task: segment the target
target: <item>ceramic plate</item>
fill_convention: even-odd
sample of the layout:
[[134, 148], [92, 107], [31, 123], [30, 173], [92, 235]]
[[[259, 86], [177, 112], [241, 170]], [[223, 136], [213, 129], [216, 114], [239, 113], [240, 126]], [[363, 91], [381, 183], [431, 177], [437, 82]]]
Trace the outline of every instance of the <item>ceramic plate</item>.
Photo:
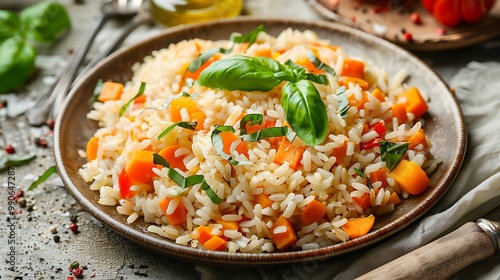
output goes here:
[[[344, 24], [367, 32], [385, 39], [402, 46], [410, 50], [431, 51], [451, 49], [462, 47], [486, 41], [500, 35], [500, 4], [499, 0], [487, 16], [475, 24], [461, 24], [452, 28], [447, 27], [437, 22], [434, 18], [423, 6], [419, 0], [412, 1], [410, 8], [404, 8], [397, 6], [387, 11], [382, 9], [388, 5], [379, 2], [387, 3], [387, 1], [328, 0], [306, 0], [317, 13], [325, 19]], [[414, 24], [411, 19], [411, 11], [416, 11], [421, 17], [421, 24]], [[405, 38], [404, 32], [410, 32], [412, 40]], [[398, 1], [388, 1], [388, 3], [398, 3]]]
[[[437, 74], [417, 58], [399, 47], [386, 41], [355, 29], [327, 22], [311, 22], [276, 19], [267, 19], [242, 17], [237, 19], [216, 21], [200, 25], [193, 25], [171, 28], [152, 38], [120, 50], [103, 61], [86, 75], [73, 89], [56, 123], [54, 145], [56, 162], [60, 175], [68, 190], [81, 205], [83, 209], [107, 226], [129, 239], [152, 249], [186, 261], [219, 265], [230, 264], [249, 267], [288, 264], [302, 261], [322, 259], [362, 248], [388, 237], [417, 220], [441, 198], [451, 184], [458, 172], [463, 159], [466, 143], [466, 132], [463, 118], [458, 104], [448, 87]], [[232, 32], [247, 33], [262, 23], [270, 34], [276, 35], [287, 28], [316, 31], [320, 38], [330, 39], [333, 44], [343, 46], [350, 55], [370, 58], [376, 63], [384, 67], [393, 75], [401, 68], [406, 68], [413, 73], [407, 83], [417, 86], [430, 95], [430, 109], [425, 118], [426, 130], [434, 145], [431, 152], [443, 162], [431, 176], [431, 187], [425, 192], [402, 202], [393, 213], [378, 218], [372, 231], [365, 236], [335, 245], [315, 250], [253, 254], [218, 252], [196, 249], [176, 244], [155, 234], [147, 232], [147, 224], [140, 219], [132, 224], [126, 223], [126, 216], [118, 214], [114, 208], [97, 204], [99, 192], [89, 190], [89, 184], [81, 180], [78, 170], [87, 160], [78, 156], [78, 150], [85, 150], [87, 141], [98, 128], [97, 123], [86, 118], [86, 114], [91, 108], [89, 102], [98, 79], [126, 82], [132, 77], [131, 66], [135, 63], [141, 61], [154, 50], [166, 47], [170, 44], [195, 37], [213, 40], [228, 39]]]

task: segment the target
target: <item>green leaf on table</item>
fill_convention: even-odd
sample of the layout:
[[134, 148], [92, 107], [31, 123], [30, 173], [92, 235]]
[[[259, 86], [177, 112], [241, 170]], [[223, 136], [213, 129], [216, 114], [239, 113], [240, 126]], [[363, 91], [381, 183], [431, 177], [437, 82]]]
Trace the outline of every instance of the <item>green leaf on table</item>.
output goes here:
[[12, 37], [20, 34], [20, 30], [19, 30], [21, 23], [20, 19], [18, 15], [10, 11], [4, 10], [0, 10], [0, 42], [10, 37]]
[[39, 185], [47, 180], [52, 174], [57, 173], [57, 169], [56, 166], [51, 166], [35, 181], [32, 183], [28, 189], [29, 191], [33, 190]]
[[19, 37], [12, 37], [1, 42], [0, 43], [0, 93], [4, 93], [14, 89], [22, 84], [33, 72], [35, 68], [35, 61], [37, 53], [35, 49], [24, 41]]
[[34, 153], [30, 153], [22, 156], [10, 155], [0, 158], [0, 172], [7, 170], [8, 170], [9, 167], [21, 166], [30, 162], [36, 158], [36, 156]]
[[20, 16], [22, 32], [26, 38], [32, 39], [43, 42], [53, 42], [72, 25], [68, 13], [63, 5], [55, 1], [46, 1], [29, 7], [20, 12]]

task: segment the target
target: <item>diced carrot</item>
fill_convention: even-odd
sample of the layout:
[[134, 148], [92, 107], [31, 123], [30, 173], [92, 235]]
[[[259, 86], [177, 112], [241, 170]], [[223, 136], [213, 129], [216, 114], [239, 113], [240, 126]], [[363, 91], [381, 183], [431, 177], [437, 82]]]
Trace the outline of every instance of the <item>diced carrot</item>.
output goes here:
[[239, 223], [238, 221], [227, 221], [220, 219], [219, 219], [215, 221], [217, 222], [217, 223], [223, 226], [223, 230], [238, 230], [240, 228]]
[[364, 210], [365, 210], [371, 206], [370, 194], [368, 193], [366, 193], [359, 197], [354, 197], [352, 198], [356, 203], [357, 204]]
[[123, 92], [123, 84], [118, 83], [109, 81], [108, 82], [104, 82], [103, 87], [98, 97], [99, 102], [103, 102], [111, 100], [119, 100]]
[[392, 110], [394, 117], [396, 117], [398, 120], [399, 124], [403, 124], [407, 122], [408, 118], [407, 115], [406, 106], [404, 103], [396, 103], [392, 105]]
[[202, 245], [206, 248], [205, 249], [213, 251], [220, 251], [225, 249], [226, 247], [227, 241], [221, 237], [217, 236], [213, 236]]
[[374, 224], [375, 218], [373, 215], [369, 215], [371, 216], [357, 218], [355, 219], [349, 219], [345, 224], [341, 226], [342, 230], [343, 230], [348, 234], [350, 239], [360, 237], [365, 235], [370, 231]]
[[118, 183], [120, 191], [120, 194], [121, 198], [126, 199], [133, 197], [135, 194], [135, 192], [130, 190], [132, 183], [125, 169], [123, 169], [120, 173], [118, 179]]
[[306, 68], [308, 73], [321, 74], [325, 72], [324, 70], [317, 69], [315, 65], [305, 56], [302, 57], [296, 61], [297, 64]]
[[277, 164], [282, 164], [285, 162], [289, 162], [290, 167], [296, 170], [300, 165], [300, 161], [302, 158], [304, 152], [303, 148], [295, 146], [283, 136], [281, 144], [274, 158], [273, 162]]
[[400, 98], [405, 98], [406, 100], [405, 105], [406, 103], [406, 111], [414, 114], [416, 119], [417, 118], [418, 118], [425, 114], [428, 110], [428, 106], [426, 102], [423, 98], [419, 91], [416, 87], [412, 87], [400, 96]]
[[204, 122], [206, 118], [206, 116], [204, 112], [202, 111], [196, 111], [198, 112], [193, 112], [191, 115], [191, 120], [197, 122], [197, 124], [195, 128], [195, 130], [200, 130], [204, 128]]
[[261, 193], [255, 196], [255, 203], [261, 205], [262, 209], [269, 207], [271, 207], [273, 203], [273, 201], [269, 199], [269, 195], [267, 194]]
[[271, 48], [257, 48], [255, 54], [255, 56], [260, 57], [272, 57], [272, 52]]
[[420, 143], [425, 139], [425, 134], [423, 129], [421, 129], [414, 134], [408, 139], [409, 143], [409, 144], [408, 148], [411, 149], [418, 145]]
[[379, 100], [379, 101], [384, 102], [385, 100], [385, 95], [377, 88], [374, 90], [373, 90], [371, 94]]
[[342, 146], [334, 148], [333, 148], [331, 153], [330, 156], [334, 156], [336, 159], [336, 164], [341, 164], [344, 160], [347, 150], [347, 140], [345, 140]]
[[147, 183], [151, 181], [155, 174], [152, 170], [155, 166], [153, 162], [153, 151], [134, 151], [131, 156], [126, 166], [126, 171], [130, 179], [135, 182], [142, 183]]
[[301, 219], [307, 224], [312, 224], [310, 223], [318, 222], [326, 213], [326, 205], [316, 200], [313, 200], [309, 203], [308, 203], [301, 214]]
[[134, 100], [134, 105], [138, 104], [142, 104], [142, 103], [146, 102], [146, 95], [143, 94], [139, 96], [135, 99]]
[[339, 84], [340, 86], [344, 86], [347, 88], [349, 88], [350, 84], [357, 85], [359, 85], [362, 90], [368, 90], [369, 88], [369, 83], [363, 79], [355, 77], [344, 77], [339, 80]]
[[365, 78], [365, 75], [364, 70], [365, 66], [364, 62], [358, 60], [350, 59], [345, 59], [344, 62], [342, 70], [340, 76], [346, 76], [358, 78], [363, 79]]
[[401, 201], [401, 200], [396, 192], [392, 192], [387, 202], [387, 204], [389, 204], [393, 203], [395, 205], [399, 204]]
[[[280, 214], [280, 217], [275, 221], [271, 230], [271, 235], [274, 242], [277, 248], [282, 250], [287, 248], [291, 246], [296, 243], [298, 239], [296, 234], [291, 223], [287, 218]], [[273, 233], [277, 227], [285, 227], [285, 231], [277, 233]]]
[[189, 235], [199, 241], [202, 245], [203, 244], [215, 235], [212, 234], [212, 228], [209, 227], [204, 225], [199, 225], [194, 231], [198, 232], [196, 234], [192, 233]]
[[[232, 143], [240, 139], [235, 133], [228, 131], [224, 131], [219, 133], [222, 139], [223, 145], [223, 149], [224, 153], [229, 154], [231, 154], [230, 149]], [[239, 154], [243, 154], [247, 156], [248, 156], [248, 147], [246, 142], [242, 141], [240, 142], [236, 148], [236, 150]]]
[[171, 145], [164, 148], [157, 154], [161, 155], [169, 164], [171, 168], [177, 168], [184, 171], [186, 170], [186, 167], [183, 160], [187, 155], [188, 154], [181, 155], [178, 157], [175, 156], [176, 151], [180, 148], [180, 146], [175, 144], [176, 145]]
[[190, 116], [194, 113], [199, 111], [197, 107], [196, 106], [196, 102], [190, 97], [186, 96], [182, 96], [171, 101], [170, 105], [169, 106], [171, 115], [171, 119], [173, 122], [177, 122], [182, 121], [182, 118], [181, 111], [184, 107], [187, 111], [189, 117]]
[[[172, 198], [169, 197], [163, 200], [159, 201], [158, 200], [158, 204], [165, 216], [170, 225], [174, 226], [178, 226], [183, 224], [186, 220], [187, 210], [180, 197]], [[173, 212], [169, 214], [167, 214], [167, 210], [169, 205], [173, 200], [177, 200], [178, 204], [177, 206]]]
[[381, 187], [384, 188], [390, 185], [388, 184], [387, 179], [387, 168], [383, 167], [383, 168], [378, 169], [375, 171], [368, 174], [370, 182], [372, 183], [376, 182], [380, 182], [382, 183]]
[[90, 138], [87, 144], [86, 149], [87, 158], [89, 162], [94, 160], [97, 158], [97, 154], [99, 138], [97, 137], [93, 137], [91, 138]]
[[422, 170], [420, 166], [413, 162], [403, 159], [396, 167], [391, 173], [391, 177], [398, 183], [403, 190], [411, 194], [415, 195], [420, 193], [426, 190], [429, 186], [430, 180], [424, 170]]
[[246, 123], [245, 127], [247, 134], [249, 134], [254, 133], [267, 127], [267, 124], [265, 123], [261, 124], [257, 124], [251, 125], [250, 123]]

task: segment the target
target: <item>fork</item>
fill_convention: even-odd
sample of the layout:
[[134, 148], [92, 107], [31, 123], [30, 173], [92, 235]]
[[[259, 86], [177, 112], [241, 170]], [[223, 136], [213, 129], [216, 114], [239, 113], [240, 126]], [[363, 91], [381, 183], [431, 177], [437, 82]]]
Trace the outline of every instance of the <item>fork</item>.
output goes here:
[[62, 103], [72, 84], [76, 76], [77, 71], [94, 40], [98, 32], [103, 26], [106, 21], [112, 17], [121, 16], [129, 17], [136, 14], [143, 5], [144, 0], [115, 0], [106, 2], [102, 7], [100, 14], [90, 24], [88, 30], [81, 39], [78, 48], [72, 56], [67, 67], [62, 72], [57, 80], [43, 97], [39, 99], [37, 103], [26, 115], [29, 124], [33, 126], [40, 126], [46, 123], [47, 119], [52, 119], [56, 117]]

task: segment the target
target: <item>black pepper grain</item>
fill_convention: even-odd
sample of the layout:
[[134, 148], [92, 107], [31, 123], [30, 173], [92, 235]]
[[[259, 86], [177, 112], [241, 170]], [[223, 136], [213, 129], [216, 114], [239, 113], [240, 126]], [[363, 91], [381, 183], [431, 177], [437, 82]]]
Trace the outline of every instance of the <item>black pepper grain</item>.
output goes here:
[[56, 243], [59, 243], [60, 241], [60, 236], [59, 235], [55, 235], [54, 234], [53, 239]]

